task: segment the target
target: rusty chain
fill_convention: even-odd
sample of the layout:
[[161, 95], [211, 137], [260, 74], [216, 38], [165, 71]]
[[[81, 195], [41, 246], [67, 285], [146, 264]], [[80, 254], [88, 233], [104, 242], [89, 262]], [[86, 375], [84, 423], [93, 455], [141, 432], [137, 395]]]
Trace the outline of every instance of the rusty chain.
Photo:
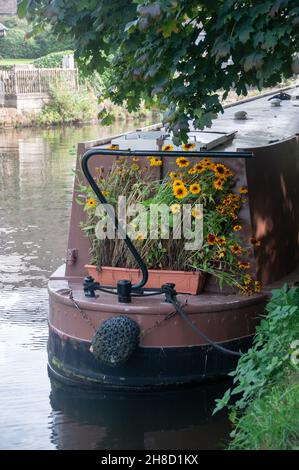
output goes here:
[[[79, 312], [84, 320], [88, 323], [95, 333], [97, 330], [96, 328], [87, 314], [87, 313], [82, 310], [77, 303], [74, 298], [72, 289], [69, 289], [69, 298], [73, 303], [76, 308]], [[158, 327], [163, 323], [177, 314], [176, 310], [168, 314], [163, 318], [161, 320], [157, 320], [154, 324], [145, 330], [142, 330], [140, 336], [142, 338], [148, 334], [150, 332]]]

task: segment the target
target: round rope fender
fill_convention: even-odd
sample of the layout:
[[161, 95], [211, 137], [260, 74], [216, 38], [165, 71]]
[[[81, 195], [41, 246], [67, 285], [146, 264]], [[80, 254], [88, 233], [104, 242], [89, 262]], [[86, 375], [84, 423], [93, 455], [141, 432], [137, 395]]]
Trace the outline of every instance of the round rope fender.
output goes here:
[[140, 329], [136, 322], [127, 316], [117, 316], [106, 320], [103, 322], [96, 332], [92, 340], [92, 346], [91, 350], [95, 358], [99, 361], [110, 366], [115, 366], [127, 362], [139, 344]]

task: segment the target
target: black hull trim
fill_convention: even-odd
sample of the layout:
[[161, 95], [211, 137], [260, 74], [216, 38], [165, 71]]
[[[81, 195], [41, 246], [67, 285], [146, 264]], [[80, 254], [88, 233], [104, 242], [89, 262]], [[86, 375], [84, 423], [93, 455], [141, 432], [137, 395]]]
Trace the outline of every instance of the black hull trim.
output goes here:
[[[237, 356], [225, 355], [208, 345], [187, 347], [155, 348], [138, 348], [128, 362], [120, 366], [114, 367], [106, 366], [97, 361], [89, 350], [90, 344], [87, 342], [59, 336], [54, 330], [50, 328], [48, 346], [49, 374], [64, 384], [91, 388], [110, 389], [144, 389], [144, 390], [197, 383], [226, 376], [231, 371], [235, 368], [238, 360]], [[252, 336], [222, 343], [222, 345], [232, 350], [246, 352], [252, 343]]]

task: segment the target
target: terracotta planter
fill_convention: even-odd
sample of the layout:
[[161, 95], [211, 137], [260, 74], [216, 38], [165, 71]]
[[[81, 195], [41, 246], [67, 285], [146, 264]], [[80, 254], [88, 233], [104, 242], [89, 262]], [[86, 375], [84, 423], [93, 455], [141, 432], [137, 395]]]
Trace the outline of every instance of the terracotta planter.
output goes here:
[[[193, 271], [187, 272], [183, 271], [161, 270], [151, 270], [150, 268], [148, 281], [145, 287], [148, 288], [157, 288], [168, 282], [175, 284], [178, 292], [180, 292], [195, 295], [200, 293], [203, 289], [206, 275], [199, 271]], [[109, 267], [105, 266], [98, 268], [94, 265], [85, 265], [89, 275], [93, 277], [98, 282], [103, 285], [116, 285], [117, 281], [125, 279], [131, 280], [133, 284], [137, 283], [141, 276], [141, 273], [139, 269], [133, 269], [114, 267]]]

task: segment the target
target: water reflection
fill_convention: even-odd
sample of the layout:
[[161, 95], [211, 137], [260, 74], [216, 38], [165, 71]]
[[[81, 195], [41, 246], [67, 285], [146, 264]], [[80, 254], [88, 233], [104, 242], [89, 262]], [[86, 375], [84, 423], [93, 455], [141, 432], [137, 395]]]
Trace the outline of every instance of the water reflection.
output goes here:
[[45, 449], [160, 448], [194, 449], [219, 447], [221, 440], [227, 435], [228, 425], [225, 416], [210, 417], [214, 397], [221, 395], [226, 385], [212, 385], [191, 390], [149, 395], [139, 395], [109, 394], [93, 395], [89, 393], [63, 390], [54, 383], [51, 390], [46, 368], [47, 360], [46, 348], [48, 300], [46, 286], [48, 277], [64, 260], [66, 250], [75, 158], [73, 147], [77, 142], [94, 139], [100, 136], [115, 134], [136, 127], [141, 123], [122, 123], [113, 127], [102, 129], [96, 126], [58, 128], [53, 130], [29, 129], [0, 131], [0, 375], [0, 449]]
[[52, 417], [53, 427], [51, 440], [57, 449], [212, 449], [221, 446], [221, 441], [228, 431], [227, 421], [223, 415], [218, 414], [211, 418], [215, 398], [220, 397], [228, 387], [227, 382], [198, 386], [194, 388], [150, 393], [86, 392], [64, 387], [52, 380], [52, 391], [50, 397], [51, 404], [53, 411]]

